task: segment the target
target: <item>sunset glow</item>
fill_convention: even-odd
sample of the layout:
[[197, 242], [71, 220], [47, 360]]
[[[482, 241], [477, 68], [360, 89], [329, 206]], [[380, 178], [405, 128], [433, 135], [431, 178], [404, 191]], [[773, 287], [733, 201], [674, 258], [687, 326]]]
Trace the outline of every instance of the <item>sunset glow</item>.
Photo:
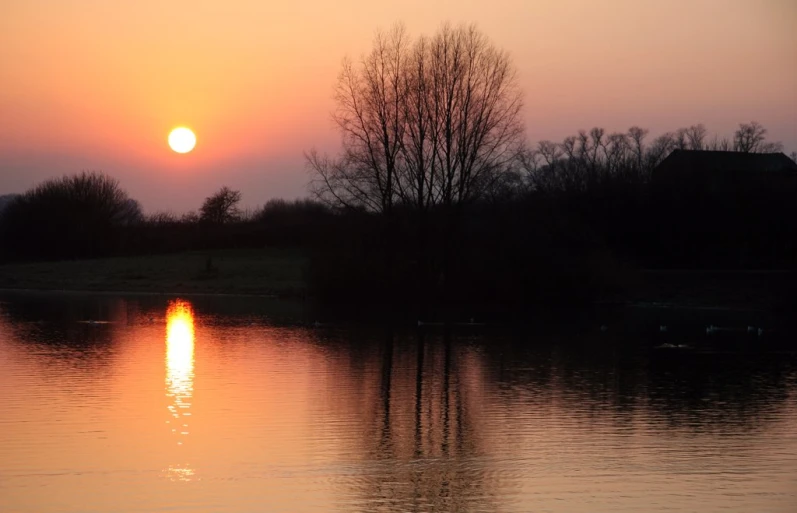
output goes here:
[[[198, 208], [200, 200], [223, 184], [245, 191], [243, 206], [258, 206], [272, 198], [296, 198], [307, 194], [303, 153], [313, 148], [334, 154], [340, 140], [329, 117], [334, 110], [333, 89], [344, 57], [356, 61], [369, 50], [376, 30], [402, 21], [413, 36], [432, 33], [443, 23], [474, 23], [498, 47], [510, 52], [524, 96], [523, 118], [530, 144], [545, 139], [556, 141], [599, 125], [610, 133], [637, 125], [650, 129], [651, 136], [700, 122], [719, 136], [730, 136], [740, 122], [758, 121], [769, 130], [768, 139], [782, 141], [786, 153], [797, 150], [797, 67], [797, 33], [793, 29], [797, 4], [782, 0], [742, 1], [646, 2], [619, 0], [611, 2], [506, 0], [494, 5], [475, 0], [433, 3], [419, 0], [377, 3], [359, 0], [294, 2], [274, 7], [271, 2], [232, 0], [226, 2], [160, 1], [117, 2], [28, 0], [5, 2], [0, 15], [5, 22], [0, 37], [0, 192], [17, 193], [43, 180], [92, 168], [114, 175], [148, 212], [166, 209], [181, 213]], [[167, 149], [165, 138], [176, 123], [188, 123], [198, 136], [201, 150], [179, 155]]]

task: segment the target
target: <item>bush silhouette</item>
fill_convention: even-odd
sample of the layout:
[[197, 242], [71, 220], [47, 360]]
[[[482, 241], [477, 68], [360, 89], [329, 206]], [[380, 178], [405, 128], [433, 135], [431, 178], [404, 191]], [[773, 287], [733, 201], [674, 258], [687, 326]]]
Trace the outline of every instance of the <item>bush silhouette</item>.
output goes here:
[[37, 260], [98, 257], [113, 254], [119, 241], [120, 227], [137, 223], [142, 220], [141, 208], [137, 201], [130, 198], [115, 179], [98, 172], [84, 172], [78, 175], [61, 177], [44, 182], [18, 197], [7, 206], [0, 218], [0, 240], [5, 258]]

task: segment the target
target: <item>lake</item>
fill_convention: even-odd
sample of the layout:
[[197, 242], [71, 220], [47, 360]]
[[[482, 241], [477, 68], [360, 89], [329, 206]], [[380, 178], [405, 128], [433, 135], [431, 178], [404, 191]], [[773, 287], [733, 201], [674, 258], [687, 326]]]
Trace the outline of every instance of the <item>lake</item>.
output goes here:
[[[455, 326], [449, 333], [437, 326], [390, 328], [333, 322], [317, 324], [299, 305], [258, 298], [5, 293], [0, 296], [0, 510], [4, 512], [462, 512], [792, 512], [797, 511], [797, 355], [780, 347], [769, 347], [756, 337], [712, 338], [691, 333], [688, 348], [661, 348], [660, 333], [628, 333], [614, 327], [604, 332], [589, 324], [550, 329]], [[676, 345], [683, 340], [673, 328], [665, 342]]]

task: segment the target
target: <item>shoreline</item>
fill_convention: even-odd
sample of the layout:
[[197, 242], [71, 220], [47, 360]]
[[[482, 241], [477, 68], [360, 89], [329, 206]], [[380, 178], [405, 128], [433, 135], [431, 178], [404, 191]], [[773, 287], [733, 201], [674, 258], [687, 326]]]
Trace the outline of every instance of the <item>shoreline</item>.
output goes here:
[[75, 294], [108, 295], [143, 296], [186, 296], [227, 297], [251, 297], [284, 300], [297, 300], [301, 299], [301, 295], [284, 295], [273, 293], [220, 292], [174, 292], [166, 291], [162, 292], [152, 291], [116, 290], [69, 289], [23, 288], [14, 288], [0, 287], [0, 294], [7, 293], [31, 293], [54, 294]]
[[[306, 258], [300, 251], [282, 248], [264, 248], [247, 250], [220, 250], [106, 258], [100, 259], [46, 262], [12, 263], [0, 265], [0, 290], [9, 290], [156, 295], [219, 295], [285, 298], [293, 299], [302, 298], [306, 293], [304, 274]], [[212, 265], [207, 265], [212, 258]]]
[[[306, 266], [309, 259], [301, 250], [286, 248], [220, 250], [54, 262], [12, 263], [0, 265], [0, 294], [81, 294], [165, 297], [226, 297], [255, 298], [316, 303], [308, 288]], [[558, 305], [562, 308], [583, 310], [596, 309], [645, 311], [664, 317], [677, 313], [727, 315], [734, 312], [757, 316], [771, 316], [787, 320], [789, 311], [797, 305], [792, 291], [797, 285], [797, 271], [782, 269], [763, 270], [629, 269], [612, 290], [604, 290], [584, 303], [576, 302]], [[347, 310], [377, 307], [366, 297], [347, 297], [345, 289], [338, 291], [349, 300], [320, 301], [317, 306], [334, 311], [338, 306]], [[440, 312], [452, 310], [502, 317], [495, 304], [485, 304], [475, 301], [466, 305], [432, 305]], [[508, 304], [507, 315], [527, 316], [530, 312], [554, 306], [545, 302]], [[380, 307], [409, 307], [385, 302]], [[207, 261], [211, 256], [213, 265], [208, 268]]]

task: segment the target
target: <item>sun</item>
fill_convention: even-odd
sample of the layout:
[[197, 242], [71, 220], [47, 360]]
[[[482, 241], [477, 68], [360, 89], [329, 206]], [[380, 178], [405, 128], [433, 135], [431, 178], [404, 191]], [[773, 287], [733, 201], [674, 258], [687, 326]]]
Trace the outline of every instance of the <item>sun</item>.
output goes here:
[[168, 140], [169, 145], [173, 151], [183, 154], [189, 152], [195, 147], [196, 141], [196, 136], [189, 128], [183, 127], [179, 127], [172, 130], [169, 135]]

